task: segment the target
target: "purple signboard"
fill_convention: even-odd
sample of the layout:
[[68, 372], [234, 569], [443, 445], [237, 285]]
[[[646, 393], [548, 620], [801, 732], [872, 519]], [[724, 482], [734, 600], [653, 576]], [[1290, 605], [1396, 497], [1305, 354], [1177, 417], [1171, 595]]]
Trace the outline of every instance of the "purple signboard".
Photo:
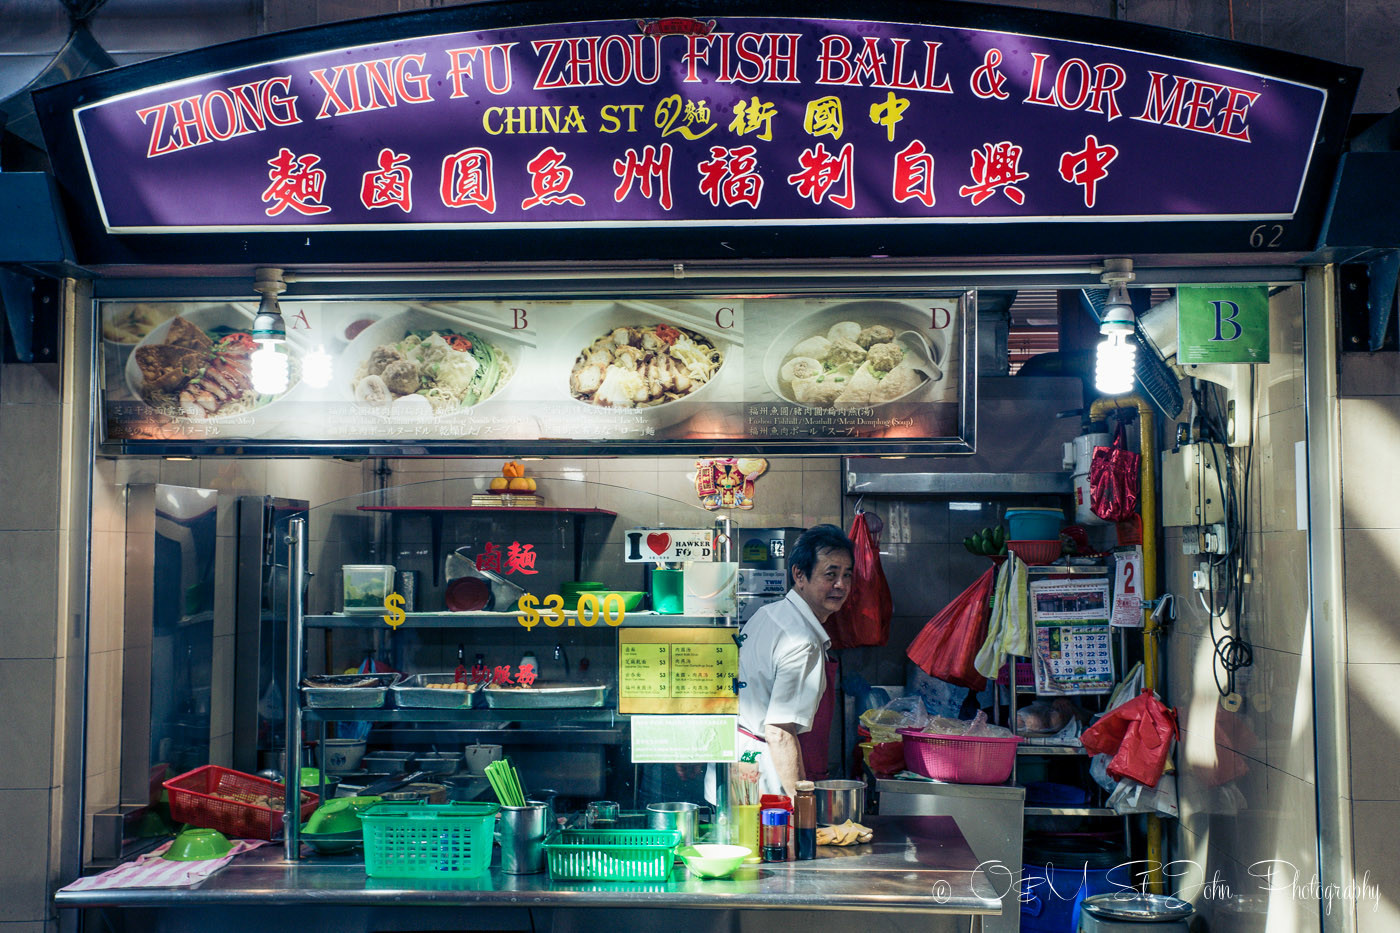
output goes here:
[[1051, 222], [1292, 218], [1297, 210], [1328, 95], [1322, 87], [1172, 56], [994, 30], [878, 22], [740, 17], [566, 23], [425, 36], [319, 52], [174, 82], [80, 106], [73, 114], [103, 222], [114, 234], [241, 230], [345, 230], [834, 223]]

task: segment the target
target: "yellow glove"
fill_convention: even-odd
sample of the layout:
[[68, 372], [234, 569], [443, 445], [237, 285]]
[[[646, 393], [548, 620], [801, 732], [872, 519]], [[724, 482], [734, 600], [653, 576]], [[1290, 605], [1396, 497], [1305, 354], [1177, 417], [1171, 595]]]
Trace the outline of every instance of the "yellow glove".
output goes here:
[[845, 846], [868, 843], [873, 840], [873, 832], [869, 828], [848, 819], [844, 824], [817, 828], [817, 845], [826, 845]]

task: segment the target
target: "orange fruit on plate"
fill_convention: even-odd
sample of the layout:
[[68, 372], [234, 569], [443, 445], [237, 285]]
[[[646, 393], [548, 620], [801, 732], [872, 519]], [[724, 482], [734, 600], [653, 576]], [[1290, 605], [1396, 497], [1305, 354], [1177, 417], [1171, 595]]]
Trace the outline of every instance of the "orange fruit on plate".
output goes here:
[[529, 491], [531, 487], [531, 481], [523, 477], [515, 477], [508, 480], [508, 487], [510, 491], [522, 492]]
[[489, 487], [490, 491], [497, 492], [505, 492], [509, 487], [509, 480], [504, 477], [495, 477], [490, 480]]

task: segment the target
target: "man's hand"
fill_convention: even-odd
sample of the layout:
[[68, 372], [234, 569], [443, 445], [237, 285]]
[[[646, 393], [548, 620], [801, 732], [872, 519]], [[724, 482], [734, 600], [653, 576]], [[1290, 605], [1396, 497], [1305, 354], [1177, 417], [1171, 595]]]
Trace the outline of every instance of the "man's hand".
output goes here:
[[775, 771], [782, 784], [783, 792], [790, 798], [795, 797], [797, 781], [805, 779], [805, 775], [800, 748], [797, 737], [798, 727], [794, 724], [765, 724], [765, 738]]

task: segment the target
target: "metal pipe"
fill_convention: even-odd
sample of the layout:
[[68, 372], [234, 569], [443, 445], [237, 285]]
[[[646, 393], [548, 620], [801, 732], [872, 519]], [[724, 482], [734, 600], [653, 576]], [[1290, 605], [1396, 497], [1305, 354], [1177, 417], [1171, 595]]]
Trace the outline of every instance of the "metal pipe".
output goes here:
[[[1138, 394], [1098, 399], [1090, 407], [1090, 420], [1100, 421], [1115, 410], [1126, 407], [1136, 407], [1139, 419], [1140, 467], [1140, 495], [1142, 526], [1143, 570], [1143, 601], [1150, 602], [1158, 599], [1158, 510], [1154, 416], [1152, 406]], [[1150, 609], [1145, 608], [1143, 631], [1144, 669], [1144, 686], [1150, 690], [1158, 690], [1160, 671], [1159, 644], [1160, 628]], [[1153, 814], [1147, 818], [1147, 845], [1148, 885], [1152, 893], [1163, 893], [1164, 885], [1162, 870], [1162, 830], [1160, 818]]]
[[299, 859], [299, 852], [302, 725], [299, 688], [303, 650], [304, 624], [303, 590], [306, 562], [305, 537], [305, 518], [290, 519], [286, 541], [289, 546], [288, 621], [288, 635], [285, 688], [285, 724], [286, 746], [284, 752], [284, 853], [287, 861]]
[[[1100, 263], [1085, 263], [1080, 265], [1007, 267], [995, 266], [930, 267], [926, 265], [867, 267], [863, 269], [839, 264], [808, 268], [800, 267], [781, 270], [786, 278], [829, 278], [863, 271], [883, 279], [894, 277], [965, 279], [978, 276], [1004, 276], [1021, 278], [1039, 276], [1100, 276], [1105, 268]], [[773, 278], [778, 271], [770, 267], [699, 266], [670, 263], [656, 265], [590, 268], [529, 269], [527, 276], [534, 280], [562, 280], [603, 279], [616, 281], [619, 277], [678, 279], [743, 278]], [[439, 282], [516, 280], [522, 275], [521, 269], [450, 269], [439, 271], [402, 271], [284, 272], [284, 279], [288, 284], [354, 282]]]

